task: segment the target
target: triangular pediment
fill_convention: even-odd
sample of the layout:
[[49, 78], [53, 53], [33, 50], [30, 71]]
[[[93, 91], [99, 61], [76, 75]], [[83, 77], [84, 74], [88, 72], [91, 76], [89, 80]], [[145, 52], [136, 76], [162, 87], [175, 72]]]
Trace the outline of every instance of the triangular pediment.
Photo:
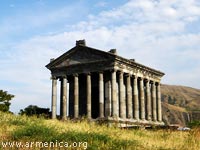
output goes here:
[[67, 67], [73, 65], [83, 64], [95, 62], [96, 63], [109, 60], [115, 57], [114, 56], [114, 55], [107, 52], [102, 51], [94, 49], [89, 47], [83, 46], [77, 46], [73, 48], [46, 66], [50, 69], [51, 68], [56, 68]]

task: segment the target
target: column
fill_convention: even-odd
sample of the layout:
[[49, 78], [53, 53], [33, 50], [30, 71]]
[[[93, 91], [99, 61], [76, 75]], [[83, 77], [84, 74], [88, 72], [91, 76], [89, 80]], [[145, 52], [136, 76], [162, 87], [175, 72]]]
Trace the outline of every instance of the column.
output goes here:
[[140, 78], [140, 97], [141, 111], [141, 119], [144, 120], [145, 118], [145, 108], [144, 95], [144, 87], [143, 78]]
[[102, 118], [104, 117], [104, 83], [103, 74], [101, 71], [99, 74], [99, 117]]
[[152, 85], [151, 89], [152, 95], [151, 93], [152, 97], [152, 101], [153, 105], [152, 104], [153, 113], [152, 111], [153, 115], [152, 113], [153, 117], [153, 121], [157, 121], [157, 117], [156, 106], [156, 95], [155, 82], [153, 82]]
[[60, 83], [60, 119], [62, 119], [63, 115], [63, 78], [61, 78], [59, 79]]
[[124, 85], [123, 78], [124, 80], [123, 76], [123, 72], [120, 72], [119, 79], [119, 86], [120, 94], [119, 92], [120, 98], [119, 97], [120, 103], [120, 117], [124, 119], [126, 118], [126, 109], [125, 94]]
[[106, 100], [105, 109], [105, 115], [106, 117], [110, 117], [111, 115], [111, 81], [110, 80], [106, 82], [105, 87], [105, 96]]
[[87, 96], [86, 94], [87, 98], [87, 115], [88, 119], [91, 119], [91, 76], [88, 72], [87, 77]]
[[67, 80], [66, 76], [63, 77], [62, 86], [62, 119], [65, 120], [66, 119], [67, 111]]
[[78, 74], [74, 75], [74, 118], [78, 118], [79, 114], [79, 88], [78, 79], [78, 75], [76, 75]]
[[150, 121], [151, 119], [152, 114], [151, 113], [151, 103], [150, 90], [150, 86], [148, 78], [146, 84], [147, 100], [147, 120]]
[[158, 121], [160, 121], [161, 123], [162, 119], [162, 115], [161, 102], [161, 96], [160, 87], [160, 83], [158, 83], [156, 87], [157, 87], [157, 91], [156, 89], [157, 93], [157, 113], [158, 111], [157, 116], [158, 114], [157, 118], [158, 116]]
[[127, 105], [128, 103], [127, 107], [128, 113], [128, 118], [132, 118], [133, 115], [131, 114], [133, 113], [132, 110], [132, 97], [131, 86], [130, 81], [131, 83], [130, 79], [130, 75], [128, 73], [127, 78], [127, 86], [126, 84], [127, 88], [126, 86], [127, 90], [126, 89], [127, 93]]
[[118, 111], [117, 113], [118, 108], [117, 103], [117, 98], [116, 93], [117, 95], [116, 86], [116, 72], [115, 69], [112, 73], [112, 74], [111, 78], [112, 76], [111, 82], [112, 86], [111, 84], [111, 90], [112, 96], [111, 94], [112, 98], [112, 117], [118, 117]]
[[57, 109], [56, 110], [57, 106], [57, 81], [56, 77], [52, 76], [52, 119], [56, 119]]
[[133, 93], [134, 99], [134, 119], [139, 120], [139, 108], [138, 93], [138, 82], [137, 84], [138, 77], [136, 76], [134, 76], [133, 83], [134, 89]]

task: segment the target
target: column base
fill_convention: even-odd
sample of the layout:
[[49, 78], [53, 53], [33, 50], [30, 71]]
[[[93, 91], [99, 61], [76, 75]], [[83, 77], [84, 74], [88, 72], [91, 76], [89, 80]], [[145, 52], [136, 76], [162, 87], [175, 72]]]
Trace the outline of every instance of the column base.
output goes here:
[[[130, 118], [123, 119], [119, 117], [115, 118], [117, 117], [99, 117], [95, 119], [91, 118], [84, 118], [89, 122], [96, 122], [100, 124], [108, 124], [110, 126], [114, 125], [115, 126], [125, 128], [147, 128], [155, 126], [163, 126], [165, 125], [164, 122], [155, 121], [141, 120], [142, 119], [138, 120], [137, 120], [133, 118], [128, 119]], [[80, 118], [74, 118], [71, 120], [75, 121], [79, 121], [82, 119]]]
[[132, 118], [128, 119], [130, 118], [123, 119], [119, 117], [115, 118], [117, 117], [113, 118], [115, 117], [102, 117], [104, 118], [99, 118], [93, 119], [91, 120], [96, 121], [102, 123], [116, 124], [115, 125], [117, 124], [118, 127], [134, 127], [139, 126], [148, 127], [157, 126], [161, 126], [165, 125], [164, 122], [153, 121], [143, 120], [137, 120]]

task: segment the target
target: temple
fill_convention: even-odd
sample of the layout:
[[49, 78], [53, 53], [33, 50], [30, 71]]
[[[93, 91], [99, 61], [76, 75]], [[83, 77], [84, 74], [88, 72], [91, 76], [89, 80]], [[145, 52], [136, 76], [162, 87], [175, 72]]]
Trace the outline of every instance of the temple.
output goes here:
[[115, 48], [107, 52], [86, 46], [85, 40], [79, 40], [74, 47], [56, 59], [51, 59], [50, 63], [46, 67], [51, 71], [52, 87], [52, 119], [55, 119], [57, 115], [57, 82], [60, 81], [60, 118], [65, 119], [69, 118], [73, 119], [77, 119], [82, 117], [86, 117], [90, 120], [96, 120], [117, 121], [123, 123], [138, 124], [148, 124], [163, 125], [162, 116], [161, 99], [160, 82], [164, 73], [138, 63], [133, 59], [128, 59], [118, 56]]

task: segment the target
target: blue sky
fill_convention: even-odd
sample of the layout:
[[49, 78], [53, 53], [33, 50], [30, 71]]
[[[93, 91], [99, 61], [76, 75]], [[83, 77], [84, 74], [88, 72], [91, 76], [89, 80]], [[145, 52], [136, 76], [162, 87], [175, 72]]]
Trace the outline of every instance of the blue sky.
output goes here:
[[12, 100], [11, 111], [17, 113], [21, 109], [33, 104], [43, 107], [50, 107], [51, 86], [50, 73], [45, 67], [51, 58], [55, 58], [62, 54], [75, 45], [75, 41], [81, 39], [85, 39], [87, 45], [93, 47], [107, 51], [115, 47], [120, 55], [127, 58], [133, 58], [138, 62], [165, 72], [166, 74], [163, 78], [162, 83], [166, 84], [183, 85], [200, 89], [200, 29], [200, 1], [196, 0], [113, 0], [106, 1], [90, 0], [3, 0], [0, 3], [0, 84], [0, 88], [17, 96]]

